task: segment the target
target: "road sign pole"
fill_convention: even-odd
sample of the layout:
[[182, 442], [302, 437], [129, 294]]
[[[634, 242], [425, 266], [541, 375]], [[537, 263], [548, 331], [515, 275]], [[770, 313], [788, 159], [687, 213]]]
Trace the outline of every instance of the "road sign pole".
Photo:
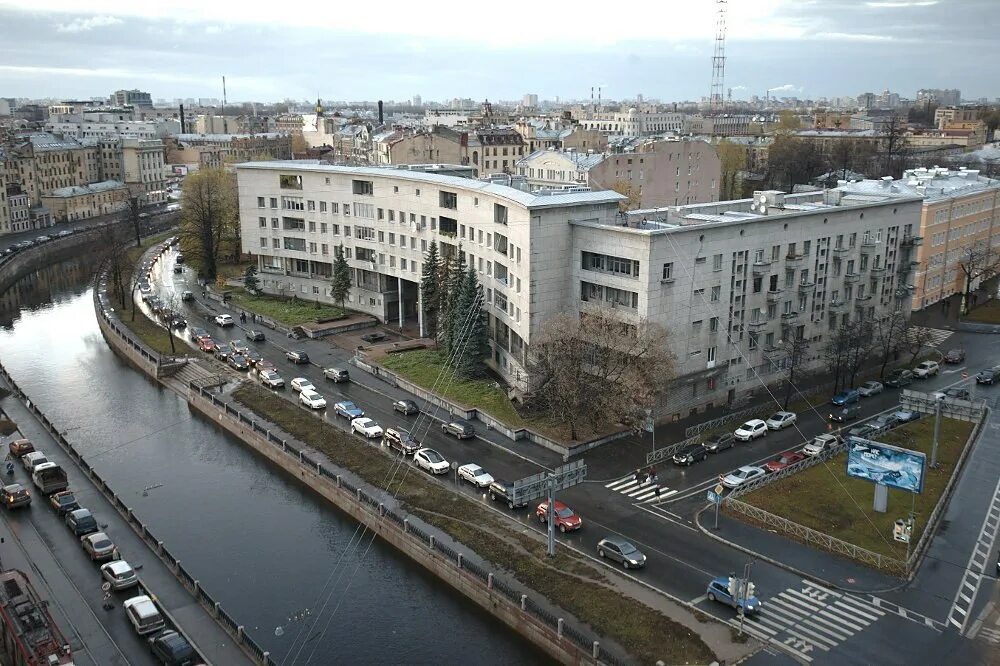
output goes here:
[[937, 456], [939, 439], [941, 415], [941, 400], [939, 399], [935, 401], [935, 415], [934, 432], [932, 448], [931, 461], [930, 465], [932, 469], [937, 467]]
[[720, 504], [722, 503], [717, 500], [715, 503], [715, 518], [714, 529], [717, 530], [719, 529], [719, 518]]
[[548, 529], [548, 545], [547, 552], [550, 557], [555, 556], [555, 530], [554, 513], [555, 491], [555, 477], [550, 474], [548, 485], [548, 505], [547, 509]]

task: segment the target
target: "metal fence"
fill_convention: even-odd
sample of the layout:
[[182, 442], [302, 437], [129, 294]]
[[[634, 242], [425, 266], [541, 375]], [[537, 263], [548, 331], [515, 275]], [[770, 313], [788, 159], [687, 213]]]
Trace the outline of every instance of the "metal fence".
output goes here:
[[533, 622], [542, 627], [555, 639], [567, 637], [584, 653], [580, 659], [605, 664], [621, 664], [628, 663], [599, 644], [595, 637], [559, 618], [518, 589], [517, 585], [496, 572], [488, 571], [479, 564], [468, 560], [465, 555], [413, 522], [416, 517], [389, 509], [377, 496], [381, 494], [377, 489], [356, 487], [344, 475], [327, 463], [305, 452], [306, 446], [290, 436], [282, 437], [277, 433], [283, 434], [279, 427], [268, 422], [259, 422], [253, 414], [246, 414], [194, 382], [187, 384], [193, 393], [210, 402], [223, 415], [238, 424], [250, 426], [251, 431], [301, 464], [307, 465], [320, 476], [333, 482], [344, 495], [352, 497], [368, 514], [371, 522], [382, 523], [382, 518], [392, 527], [424, 545], [429, 546], [433, 552], [458, 569], [467, 577], [478, 581], [509, 604], [521, 609]]

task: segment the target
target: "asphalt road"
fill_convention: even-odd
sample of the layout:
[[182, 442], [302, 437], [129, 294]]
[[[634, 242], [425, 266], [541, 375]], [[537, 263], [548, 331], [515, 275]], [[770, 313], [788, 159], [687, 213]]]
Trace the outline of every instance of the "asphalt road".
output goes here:
[[[0, 235], [0, 252], [24, 240], [32, 240], [43, 235], [51, 235], [63, 230], [77, 230], [97, 226], [122, 219], [123, 213], [115, 213], [86, 219], [66, 222], [60, 222], [50, 227]], [[154, 215], [164, 212], [168, 204], [144, 207], [143, 211]]]
[[[692, 524], [693, 513], [705, 506], [704, 494], [723, 475], [742, 465], [764, 463], [784, 451], [801, 448], [811, 437], [828, 431], [829, 406], [825, 400], [799, 416], [796, 426], [726, 450], [690, 467], [658, 465], [661, 500], [644, 496], [638, 500], [615, 490], [633, 471], [623, 465], [636, 457], [635, 442], [613, 443], [587, 455], [590, 480], [561, 494], [561, 498], [583, 516], [584, 529], [558, 537], [560, 543], [596, 558], [596, 543], [607, 534], [620, 534], [637, 544], [648, 556], [647, 568], [627, 574], [662, 593], [730, 622], [735, 618], [732, 609], [705, 599], [706, 585], [715, 576], [741, 571], [750, 558], [705, 536]], [[916, 612], [901, 615], [880, 610], [872, 594], [837, 591], [760, 560], [753, 564], [752, 575], [771, 621], [749, 629], [759, 637], [771, 638], [772, 649], [801, 662], [836, 663], [928, 663], [926, 656], [976, 649], [940, 626], [951, 598], [942, 591], [887, 592], [880, 595]], [[274, 363], [287, 383], [294, 377], [308, 377], [331, 406], [320, 416], [347, 430], [347, 421], [332, 416], [332, 403], [350, 398], [380, 425], [410, 425], [417, 419], [392, 412], [391, 400], [408, 395], [352, 368], [355, 381], [336, 385], [323, 377], [321, 367], [348, 366], [352, 353], [329, 344], [317, 355], [318, 344], [310, 342], [308, 348], [313, 365], [295, 365], [286, 361], [283, 352], [297, 343], [266, 330], [267, 341], [249, 344]], [[561, 463], [553, 454], [513, 443], [461, 442], [440, 434], [437, 422], [424, 420], [417, 438], [457, 463], [476, 462], [500, 479], [513, 480]], [[975, 397], [994, 399], [994, 387], [976, 387], [971, 378], [979, 369], [995, 364], [1000, 354], [1000, 338], [958, 333], [941, 344], [943, 351], [961, 345], [969, 352], [965, 364], [942, 367], [941, 375], [916, 382], [909, 388], [927, 391], [968, 384]], [[223, 329], [211, 322], [219, 304], [197, 301], [183, 306], [190, 325], [207, 329], [218, 342], [242, 339], [245, 331], [238, 327]], [[174, 274], [171, 255], [156, 268], [166, 296], [197, 288], [193, 273]], [[863, 400], [860, 422], [897, 407], [899, 390], [887, 389], [881, 394]], [[851, 564], [838, 568], [837, 558], [815, 551], [805, 551], [803, 571], [851, 571]], [[527, 508], [512, 516], [535, 529], [541, 529]], [[829, 609], [814, 598], [823, 596], [841, 605]], [[807, 615], [820, 613], [827, 620], [805, 624]], [[462, 492], [479, 497], [482, 493], [465, 485]], [[873, 574], [865, 583], [884, 583], [884, 578]], [[885, 642], [895, 645], [893, 656], [886, 655]], [[286, 387], [284, 396], [296, 400], [296, 395]], [[941, 648], [954, 638], [955, 646]]]

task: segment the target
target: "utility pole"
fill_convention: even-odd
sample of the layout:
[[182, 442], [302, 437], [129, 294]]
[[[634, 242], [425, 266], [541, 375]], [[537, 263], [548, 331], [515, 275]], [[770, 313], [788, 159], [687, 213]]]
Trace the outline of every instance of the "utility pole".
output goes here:
[[555, 557], [555, 523], [554, 519], [555, 513], [554, 507], [555, 499], [555, 476], [549, 473], [548, 478], [548, 504], [547, 508], [548, 532], [547, 554], [551, 557]]
[[941, 399], [937, 399], [935, 402], [935, 419], [931, 461], [930, 465], [932, 469], [937, 467], [937, 456], [939, 440], [941, 415]]

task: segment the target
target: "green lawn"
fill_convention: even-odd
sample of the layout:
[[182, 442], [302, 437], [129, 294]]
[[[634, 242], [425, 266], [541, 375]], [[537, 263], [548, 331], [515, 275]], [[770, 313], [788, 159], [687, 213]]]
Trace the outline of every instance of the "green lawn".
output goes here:
[[218, 265], [216, 271], [217, 275], [217, 279], [221, 279], [224, 283], [226, 279], [235, 278], [240, 278], [244, 277], [246, 269], [250, 264], [255, 262], [247, 261], [233, 264], [222, 264]]
[[289, 326], [294, 326], [320, 319], [328, 319], [343, 316], [345, 312], [338, 307], [327, 305], [320, 305], [317, 309], [315, 301], [310, 301], [266, 295], [252, 295], [240, 289], [235, 289], [230, 292], [230, 302], [237, 307], [243, 308]]
[[[599, 634], [615, 640], [641, 663], [709, 663], [715, 659], [712, 652], [697, 634], [653, 609], [608, 587], [603, 573], [583, 558], [561, 547], [553, 560], [545, 556], [545, 545], [465, 496], [453, 492], [419, 472], [411, 471], [391, 489], [407, 509], [446, 532], [481, 556], [588, 624]], [[234, 399], [326, 455], [334, 464], [352, 471], [374, 486], [387, 489], [387, 480], [397, 477], [392, 458], [378, 453], [346, 433], [311, 415], [301, 408], [255, 385], [247, 384], [234, 391]]]
[[164, 355], [183, 354], [191, 350], [182, 339], [173, 339], [175, 352], [171, 350], [170, 334], [167, 329], [148, 318], [141, 310], [137, 308], [134, 322], [131, 318], [131, 310], [117, 311], [121, 324], [132, 331], [141, 341], [154, 350]]
[[975, 308], [961, 319], [968, 321], [979, 322], [993, 324], [1000, 324], [1000, 302], [992, 299], [989, 303]]
[[975, 424], [942, 418], [938, 454], [939, 468], [929, 468], [934, 419], [926, 416], [920, 420], [892, 430], [881, 436], [878, 441], [926, 453], [928, 463], [923, 492], [915, 496], [910, 493], [890, 487], [886, 514], [872, 511], [874, 484], [867, 481], [846, 477], [846, 453], [773, 483], [739, 499], [775, 514], [875, 552], [903, 560], [907, 552], [906, 544], [894, 541], [892, 531], [894, 520], [907, 517], [912, 505], [917, 516], [911, 542], [917, 543]]

